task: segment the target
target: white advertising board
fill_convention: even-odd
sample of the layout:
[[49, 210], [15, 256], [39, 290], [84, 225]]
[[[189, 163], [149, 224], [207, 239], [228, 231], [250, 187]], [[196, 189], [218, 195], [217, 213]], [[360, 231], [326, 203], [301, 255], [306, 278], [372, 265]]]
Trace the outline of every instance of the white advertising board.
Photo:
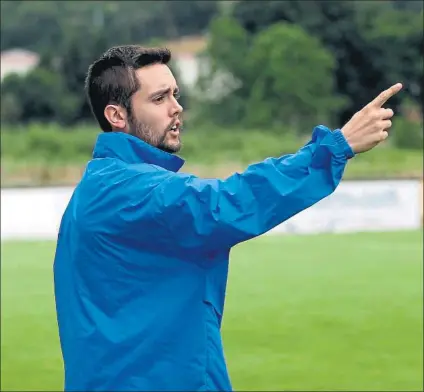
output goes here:
[[421, 210], [422, 200], [420, 194], [421, 185], [419, 180], [410, 180], [384, 181], [343, 181], [333, 194], [306, 210], [293, 217], [274, 229], [269, 233], [318, 233], [331, 232], [340, 233], [345, 232], [402, 230], [417, 229], [421, 227]]
[[[268, 234], [294, 233], [298, 234], [331, 232], [382, 231], [410, 229], [416, 229], [421, 227], [421, 185], [419, 180], [401, 181], [343, 181], [332, 195], [272, 230]], [[1, 189], [1, 239], [55, 239], [62, 215], [73, 192], [73, 187], [55, 188]]]
[[14, 239], [56, 239], [60, 221], [67, 204], [71, 197], [73, 190], [71, 187], [64, 187], [58, 188], [35, 188], [1, 189], [1, 240]]

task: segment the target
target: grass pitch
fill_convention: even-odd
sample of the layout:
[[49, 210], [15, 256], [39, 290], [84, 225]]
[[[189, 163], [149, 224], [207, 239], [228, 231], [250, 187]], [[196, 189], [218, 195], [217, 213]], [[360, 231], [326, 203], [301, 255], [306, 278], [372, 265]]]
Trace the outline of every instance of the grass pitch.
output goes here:
[[[227, 299], [223, 327], [223, 336], [229, 370], [235, 390], [352, 391], [423, 391], [423, 254], [422, 231], [397, 233], [369, 233], [349, 235], [281, 236], [262, 237], [238, 246], [232, 251]], [[1, 390], [60, 390], [63, 386], [63, 370], [54, 308], [52, 264], [55, 244], [51, 242], [2, 242], [1, 308]]]

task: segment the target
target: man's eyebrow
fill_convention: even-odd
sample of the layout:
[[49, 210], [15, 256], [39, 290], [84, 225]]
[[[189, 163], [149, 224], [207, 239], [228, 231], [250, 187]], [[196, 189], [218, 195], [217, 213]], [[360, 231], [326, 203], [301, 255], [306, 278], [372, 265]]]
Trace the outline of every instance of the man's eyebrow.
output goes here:
[[[158, 90], [154, 92], [149, 95], [149, 99], [151, 99], [157, 96], [167, 94], [171, 91], [171, 89], [170, 87], [166, 87]], [[178, 86], [176, 86], [174, 92], [179, 92], [179, 90]]]

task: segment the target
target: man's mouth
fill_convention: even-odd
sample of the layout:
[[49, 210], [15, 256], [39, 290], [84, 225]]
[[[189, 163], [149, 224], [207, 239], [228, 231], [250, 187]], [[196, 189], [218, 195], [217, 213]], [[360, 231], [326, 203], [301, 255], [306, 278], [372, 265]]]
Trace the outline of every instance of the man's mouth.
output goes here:
[[175, 133], [179, 133], [180, 131], [181, 124], [180, 121], [178, 121], [168, 130], [171, 132]]

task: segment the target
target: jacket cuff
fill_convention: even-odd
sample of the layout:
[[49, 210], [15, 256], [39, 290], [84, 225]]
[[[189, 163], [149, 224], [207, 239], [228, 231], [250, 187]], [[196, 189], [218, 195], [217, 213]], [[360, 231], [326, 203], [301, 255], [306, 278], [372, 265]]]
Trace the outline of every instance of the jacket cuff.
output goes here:
[[346, 139], [340, 129], [337, 129], [332, 132], [334, 138], [337, 143], [341, 148], [347, 159], [352, 159], [355, 155], [355, 154], [351, 147], [348, 143]]

